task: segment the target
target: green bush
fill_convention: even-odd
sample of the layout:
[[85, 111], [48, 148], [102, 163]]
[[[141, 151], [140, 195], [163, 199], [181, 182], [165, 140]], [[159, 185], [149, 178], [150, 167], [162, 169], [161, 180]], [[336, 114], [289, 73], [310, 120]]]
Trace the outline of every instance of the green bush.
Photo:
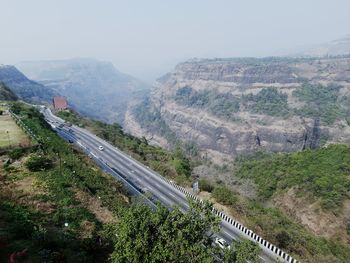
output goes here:
[[8, 153], [9, 157], [12, 159], [16, 160], [20, 158], [26, 154], [28, 150], [24, 148], [16, 148], [18, 149], [14, 149]]
[[236, 194], [225, 186], [221, 185], [215, 187], [212, 193], [212, 195], [216, 200], [218, 202], [224, 205], [233, 205], [238, 202], [238, 198]]
[[214, 189], [214, 187], [208, 180], [204, 179], [200, 179], [199, 182], [199, 187], [201, 191], [203, 191], [212, 192]]
[[39, 155], [33, 155], [29, 157], [25, 164], [27, 168], [31, 171], [36, 171], [47, 170], [53, 167], [53, 164], [52, 160], [47, 157]]

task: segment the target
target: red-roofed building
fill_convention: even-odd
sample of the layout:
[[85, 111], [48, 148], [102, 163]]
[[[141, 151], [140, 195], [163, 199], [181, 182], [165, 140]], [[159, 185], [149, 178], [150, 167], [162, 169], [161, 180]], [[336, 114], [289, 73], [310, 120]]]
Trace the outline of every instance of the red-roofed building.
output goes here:
[[68, 108], [68, 105], [66, 97], [61, 96], [57, 96], [53, 98], [53, 105], [55, 110], [64, 110]]

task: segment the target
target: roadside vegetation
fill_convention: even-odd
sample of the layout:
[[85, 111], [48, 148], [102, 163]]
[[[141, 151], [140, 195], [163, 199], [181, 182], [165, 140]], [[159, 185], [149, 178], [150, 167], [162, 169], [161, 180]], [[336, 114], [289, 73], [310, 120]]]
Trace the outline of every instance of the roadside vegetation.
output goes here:
[[[267, 206], [271, 199], [282, 195], [292, 188], [298, 198], [303, 198], [306, 205], [315, 202], [319, 203], [322, 210], [326, 213], [338, 215], [342, 214], [344, 202], [350, 198], [350, 182], [349, 177], [350, 165], [350, 145], [332, 145], [319, 149], [287, 154], [274, 154], [261, 152], [249, 157], [236, 158], [234, 175], [243, 179], [249, 179], [254, 181], [258, 197], [249, 199], [242, 196], [227, 186], [222, 181], [217, 182], [209, 181], [204, 179], [200, 181], [201, 189], [208, 191], [215, 200], [229, 208], [232, 216], [263, 237], [294, 256], [304, 262], [350, 262], [350, 247], [341, 237], [334, 236], [329, 238], [318, 236], [303, 226], [291, 216], [283, 212], [277, 207]], [[344, 222], [344, 229], [348, 228], [348, 224]], [[347, 230], [343, 230], [346, 240], [346, 234]]]
[[[39, 137], [39, 144], [35, 147], [9, 150], [1, 155], [0, 180], [0, 261], [6, 261], [10, 255], [18, 259], [31, 262], [184, 262], [216, 262], [216, 258], [223, 257], [225, 262], [235, 262], [242, 263], [249, 258], [250, 262], [257, 262], [259, 250], [256, 244], [246, 240], [233, 244], [230, 249], [220, 250], [213, 242], [213, 237], [206, 234], [218, 231], [219, 219], [211, 213], [212, 207], [210, 203], [190, 203], [190, 209], [184, 214], [177, 208], [170, 210], [159, 205], [158, 209], [154, 210], [144, 205], [141, 199], [131, 200], [120, 183], [110, 176], [101, 172], [89, 158], [57, 136], [48, 126], [39, 111], [20, 103], [13, 103], [12, 108], [26, 125]], [[188, 168], [174, 164], [174, 171], [185, 174]], [[181, 151], [172, 155], [171, 163], [183, 157]], [[105, 133], [107, 137], [119, 129], [106, 126], [112, 130]], [[127, 146], [130, 141], [128, 136], [121, 145]], [[100, 122], [93, 128], [102, 130]]]
[[[172, 151], [168, 151], [159, 147], [149, 145], [145, 138], [138, 138], [123, 132], [122, 127], [118, 124], [108, 124], [98, 121], [85, 119], [81, 119], [76, 113], [69, 111], [71, 112], [61, 112], [57, 115], [68, 121], [77, 125], [87, 128], [101, 138], [106, 140], [139, 161], [148, 166], [162, 175], [172, 179], [179, 183], [189, 183], [189, 178], [192, 171], [192, 165], [183, 148], [176, 145]], [[187, 147], [188, 151], [194, 151]]]
[[264, 201], [250, 199], [243, 197], [239, 193], [232, 190], [221, 182], [215, 183], [206, 182], [206, 188], [210, 184], [211, 196], [218, 203], [225, 205], [232, 217], [238, 220], [256, 233], [302, 262], [322, 263], [335, 262], [350, 262], [350, 248], [343, 241], [335, 239], [330, 239], [319, 237], [312, 233], [303, 226], [282, 212], [279, 208], [267, 207]]
[[222, 250], [217, 246], [213, 244], [213, 237], [207, 234], [219, 230], [219, 219], [212, 214], [212, 206], [209, 202], [200, 203], [190, 202], [190, 209], [184, 214], [176, 207], [171, 211], [161, 206], [155, 211], [148, 207], [143, 205], [133, 205], [124, 214], [116, 226], [116, 236], [112, 230], [111, 237], [115, 239], [115, 249], [111, 258], [113, 262], [169, 262], [184, 263], [191, 262], [195, 263], [214, 262], [218, 262], [217, 259], [222, 258], [224, 263], [245, 263], [247, 259], [252, 263], [258, 263], [260, 249], [258, 245], [248, 240], [244, 240], [232, 244], [230, 248]]
[[[48, 128], [42, 116], [34, 109], [17, 102], [14, 107], [22, 120], [37, 135], [41, 138], [41, 147], [37, 147], [22, 149], [18, 148], [4, 153], [0, 156], [2, 163], [0, 170], [0, 243], [2, 248], [0, 254], [0, 261], [5, 262], [11, 253], [22, 251], [30, 262], [98, 262], [105, 261], [113, 250], [110, 240], [103, 237], [102, 233], [104, 226], [98, 218], [101, 211], [108, 211], [107, 214], [118, 216], [122, 208], [128, 206], [128, 199], [121, 185], [112, 178], [103, 174], [89, 159], [66, 143]], [[95, 203], [97, 208], [90, 207], [88, 200]], [[84, 200], [81, 196], [85, 196], [88, 199]]]
[[[309, 196], [313, 195], [322, 201], [322, 207], [327, 211], [338, 211], [342, 202], [347, 195], [348, 179], [344, 180], [345, 176], [348, 171], [348, 146], [336, 145], [314, 151], [309, 150], [300, 153], [284, 154], [265, 154], [261, 153], [250, 157], [237, 160], [235, 174], [243, 178], [249, 178], [255, 182], [258, 188], [258, 199], [250, 199], [243, 197], [220, 181], [214, 182], [201, 178], [199, 184], [202, 191], [207, 191], [215, 201], [226, 206], [233, 216], [255, 232], [287, 252], [304, 262], [349, 262], [350, 254], [349, 247], [340, 240], [319, 237], [285, 214], [278, 208], [266, 207], [266, 202], [272, 198], [274, 194], [285, 191], [292, 187], [296, 187], [301, 193]], [[180, 148], [171, 153], [156, 147], [149, 146], [144, 139], [138, 139], [131, 136], [126, 139], [117, 136], [125, 136], [119, 125], [100, 124], [94, 121], [74, 121], [79, 119], [75, 113], [64, 112], [60, 116], [76, 124], [81, 123], [101, 137], [105, 138], [151, 167], [169, 178], [179, 177], [174, 165], [174, 157], [161, 159], [160, 156], [173, 156], [179, 154], [182, 159], [184, 153]], [[179, 176], [188, 179], [176, 181], [185, 187], [193, 178], [189, 177], [191, 169], [184, 169], [189, 173], [185, 176]], [[160, 169], [168, 159], [173, 170]], [[148, 160], [163, 160], [161, 167], [153, 164]], [[186, 158], [191, 168], [196, 164], [190, 159]], [[140, 143], [131, 144], [132, 140], [140, 141]], [[140, 146], [145, 154], [140, 154], [139, 150]]]

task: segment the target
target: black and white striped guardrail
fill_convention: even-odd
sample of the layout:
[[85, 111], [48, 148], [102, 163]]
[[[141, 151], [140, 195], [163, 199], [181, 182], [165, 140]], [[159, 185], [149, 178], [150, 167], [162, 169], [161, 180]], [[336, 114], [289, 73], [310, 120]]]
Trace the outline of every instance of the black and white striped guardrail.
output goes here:
[[[298, 263], [300, 262], [280, 249], [253, 232], [253, 231], [245, 227], [237, 221], [231, 218], [222, 212], [214, 208], [213, 207], [213, 212], [218, 216], [241, 232], [243, 234], [247, 236], [252, 240], [253, 240], [257, 243], [262, 247], [268, 250], [275, 255], [278, 260], [283, 260], [283, 262], [292, 263]], [[178, 190], [183, 193], [188, 197], [200, 202], [204, 202], [193, 194], [182, 187], [176, 184], [172, 181], [167, 179], [164, 177], [159, 175], [159, 178], [171, 185]], [[142, 166], [145, 167], [144, 165], [136, 161], [138, 163]]]
[[[285, 262], [290, 263], [299, 263], [299, 261], [298, 261], [288, 254], [269, 242], [263, 239], [263, 238], [256, 234], [251, 230], [245, 227], [241, 224], [235, 220], [231, 218], [222, 212], [214, 208], [213, 207], [213, 212], [218, 216], [233, 226], [252, 240], [253, 240], [261, 246], [267, 249], [277, 256], [277, 258], [281, 259]], [[172, 181], [165, 178], [161, 176], [162, 179], [187, 196], [197, 201], [202, 202], [204, 201], [200, 199], [196, 196], [182, 187], [176, 184]]]

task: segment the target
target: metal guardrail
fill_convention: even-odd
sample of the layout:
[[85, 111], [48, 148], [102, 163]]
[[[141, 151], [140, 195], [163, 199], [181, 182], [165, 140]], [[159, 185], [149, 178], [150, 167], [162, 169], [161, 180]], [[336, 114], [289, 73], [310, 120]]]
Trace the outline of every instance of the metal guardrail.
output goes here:
[[[244, 235], [248, 237], [252, 240], [259, 244], [259, 246], [264, 248], [271, 252], [272, 254], [276, 255], [276, 260], [282, 260], [288, 263], [301, 263], [295, 259], [291, 256], [277, 247], [253, 232], [253, 231], [245, 227], [237, 221], [231, 218], [222, 212], [214, 208], [213, 207], [213, 212], [218, 216], [222, 218], [224, 221], [228, 223], [234, 227]], [[184, 188], [176, 184], [172, 181], [156, 173], [155, 173], [164, 181], [171, 185], [178, 190], [184, 194], [188, 197], [200, 202], [204, 201], [188, 191]], [[147, 169], [143, 164], [135, 160], [139, 164]]]
[[[266, 248], [269, 250], [279, 258], [283, 259], [285, 262], [292, 263], [299, 263], [299, 261], [298, 261], [288, 254], [269, 242], [263, 239], [263, 238], [256, 234], [251, 230], [245, 227], [237, 221], [231, 218], [222, 212], [217, 210], [218, 209], [213, 208], [213, 211], [216, 215], [220, 217], [228, 223], [232, 225], [241, 232], [249, 237], [256, 242], [261, 246]], [[162, 179], [183, 193], [188, 197], [200, 202], [203, 202], [203, 200], [194, 195], [188, 191], [184, 188], [167, 179], [163, 177], [161, 177]]]

